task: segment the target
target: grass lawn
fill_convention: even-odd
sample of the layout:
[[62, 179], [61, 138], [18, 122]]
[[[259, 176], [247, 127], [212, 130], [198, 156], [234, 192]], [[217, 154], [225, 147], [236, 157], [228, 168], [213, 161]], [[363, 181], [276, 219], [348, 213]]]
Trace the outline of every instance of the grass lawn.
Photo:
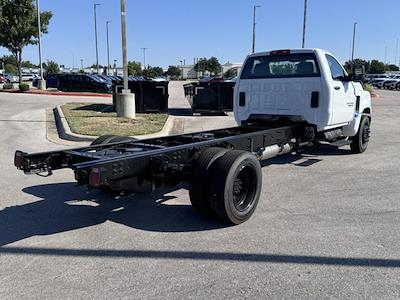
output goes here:
[[150, 134], [160, 131], [163, 127], [168, 117], [168, 114], [136, 114], [136, 119], [132, 120], [127, 118], [118, 118], [116, 113], [111, 111], [112, 106], [105, 104], [79, 103], [67, 103], [61, 107], [72, 132], [78, 134], [95, 136], [108, 135], [116, 135], [129, 136]]

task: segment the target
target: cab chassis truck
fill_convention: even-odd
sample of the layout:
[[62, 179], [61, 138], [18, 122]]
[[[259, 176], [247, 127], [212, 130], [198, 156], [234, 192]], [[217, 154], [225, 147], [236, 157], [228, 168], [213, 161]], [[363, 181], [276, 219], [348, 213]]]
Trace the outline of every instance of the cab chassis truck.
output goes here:
[[[163, 186], [174, 186], [181, 182], [188, 182], [191, 203], [195, 211], [204, 216], [218, 219], [231, 224], [239, 224], [249, 219], [255, 210], [260, 197], [262, 178], [260, 161], [295, 151], [303, 146], [326, 142], [339, 147], [349, 145], [352, 153], [363, 153], [366, 149], [370, 138], [371, 104], [369, 93], [364, 92], [360, 84], [352, 81], [343, 68], [332, 55], [322, 49], [281, 50], [253, 54], [247, 57], [235, 88], [234, 109], [238, 127], [142, 140], [119, 136], [101, 136], [88, 147], [30, 154], [17, 150], [14, 159], [15, 166], [26, 174], [51, 175], [55, 169], [71, 168], [79, 185], [116, 191], [139, 193], [152, 191]], [[290, 66], [283, 70], [276, 66], [285, 65]]]

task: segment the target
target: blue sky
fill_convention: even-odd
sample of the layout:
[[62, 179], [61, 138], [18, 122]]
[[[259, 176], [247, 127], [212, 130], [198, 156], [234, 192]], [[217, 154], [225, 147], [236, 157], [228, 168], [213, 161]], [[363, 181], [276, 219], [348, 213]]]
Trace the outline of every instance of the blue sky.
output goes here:
[[[194, 57], [206, 57], [215, 56], [223, 62], [242, 62], [251, 49], [252, 8], [255, 4], [263, 6], [257, 10], [257, 51], [274, 49], [297, 48], [301, 46], [302, 21], [303, 17], [303, 0], [282, 0], [278, 1], [266, 0], [251, 1], [241, 0], [204, 0], [200, 1], [184, 0], [127, 0], [128, 59], [142, 61], [141, 47], [148, 47], [146, 60], [149, 65], [166, 67], [185, 59], [187, 63], [192, 63]], [[327, 49], [333, 53], [343, 62], [350, 57], [353, 22], [358, 22], [355, 56], [367, 59], [376, 59], [384, 60], [387, 45], [387, 61], [393, 63], [395, 59], [396, 39], [400, 37], [400, 28], [398, 24], [400, 8], [400, 0], [308, 0], [308, 17], [306, 47], [317, 47]], [[42, 10], [52, 10], [54, 15], [49, 28], [49, 33], [43, 37], [44, 60], [50, 59], [69, 66], [80, 66], [80, 58], [87, 66], [95, 62], [93, 7], [94, 0], [40, 0]], [[102, 5], [98, 8], [99, 60], [100, 64], [106, 64], [106, 37], [105, 22], [110, 19], [111, 49], [111, 61], [117, 59], [121, 63], [120, 12], [120, 0], [96, 0]], [[37, 61], [37, 47], [26, 47], [23, 56], [24, 60]], [[0, 48], [0, 55], [8, 53], [5, 49]]]

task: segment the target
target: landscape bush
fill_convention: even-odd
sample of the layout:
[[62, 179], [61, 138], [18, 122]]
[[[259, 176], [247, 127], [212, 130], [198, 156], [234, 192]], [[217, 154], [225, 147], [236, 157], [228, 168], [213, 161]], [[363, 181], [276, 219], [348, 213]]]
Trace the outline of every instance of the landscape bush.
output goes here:
[[21, 83], [20, 85], [19, 83], [19, 90], [22, 91], [28, 91], [30, 89], [29, 85], [25, 83]]
[[3, 86], [3, 88], [4, 90], [13, 89], [14, 87], [12, 83], [5, 83]]

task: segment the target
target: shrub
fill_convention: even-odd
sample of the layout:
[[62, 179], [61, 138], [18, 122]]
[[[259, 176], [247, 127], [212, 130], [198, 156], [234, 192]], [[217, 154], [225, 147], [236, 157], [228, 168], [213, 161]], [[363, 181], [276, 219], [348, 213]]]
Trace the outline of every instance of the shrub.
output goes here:
[[28, 91], [30, 88], [28, 84], [22, 83], [20, 84], [19, 85], [19, 90], [22, 91]]
[[3, 88], [4, 90], [13, 89], [14, 87], [15, 86], [11, 83], [5, 83], [3, 86]]

